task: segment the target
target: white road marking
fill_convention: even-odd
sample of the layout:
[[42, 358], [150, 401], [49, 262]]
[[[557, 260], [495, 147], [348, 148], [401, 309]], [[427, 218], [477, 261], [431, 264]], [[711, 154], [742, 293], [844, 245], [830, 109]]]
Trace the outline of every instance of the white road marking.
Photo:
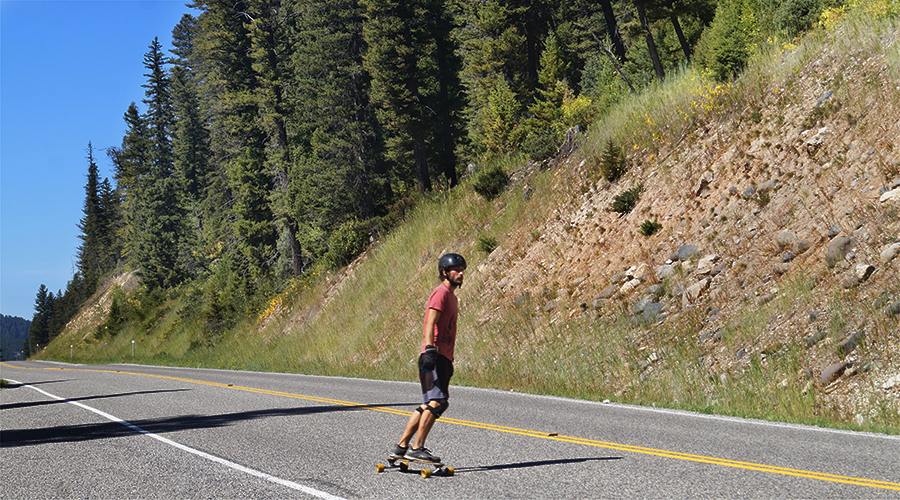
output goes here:
[[56, 400], [74, 405], [99, 415], [109, 420], [120, 424], [165, 444], [244, 473], [320, 498], [330, 500], [346, 500], [340, 497], [294, 482], [271, 475], [209, 454], [184, 445], [150, 432], [112, 415], [78, 402], [73, 401], [54, 395], [36, 387], [9, 379], [10, 383], [20, 384]]

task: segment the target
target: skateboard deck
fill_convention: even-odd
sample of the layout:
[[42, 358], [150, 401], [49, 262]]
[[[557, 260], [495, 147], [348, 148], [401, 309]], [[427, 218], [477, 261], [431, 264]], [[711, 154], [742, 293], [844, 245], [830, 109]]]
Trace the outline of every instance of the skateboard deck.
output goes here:
[[442, 463], [410, 458], [392, 454], [386, 458], [389, 465], [382, 463], [376, 464], [376, 469], [379, 473], [383, 472], [389, 467], [397, 467], [401, 471], [406, 472], [409, 468], [409, 462], [429, 465], [435, 468], [433, 471], [428, 468], [424, 468], [418, 472], [423, 478], [427, 478], [433, 475], [440, 476], [453, 476], [455, 472], [453, 468], [446, 466]]

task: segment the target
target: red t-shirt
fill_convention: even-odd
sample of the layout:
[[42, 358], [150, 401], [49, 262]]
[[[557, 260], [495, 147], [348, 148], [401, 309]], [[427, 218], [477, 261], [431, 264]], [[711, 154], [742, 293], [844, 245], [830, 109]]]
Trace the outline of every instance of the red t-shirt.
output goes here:
[[425, 324], [423, 324], [423, 340], [420, 352], [424, 353], [427, 344], [426, 340], [429, 333], [425, 329], [429, 309], [435, 309], [441, 313], [432, 333], [434, 342], [438, 349], [438, 353], [452, 361], [457, 331], [458, 302], [454, 293], [442, 283], [433, 290], [427, 303]]

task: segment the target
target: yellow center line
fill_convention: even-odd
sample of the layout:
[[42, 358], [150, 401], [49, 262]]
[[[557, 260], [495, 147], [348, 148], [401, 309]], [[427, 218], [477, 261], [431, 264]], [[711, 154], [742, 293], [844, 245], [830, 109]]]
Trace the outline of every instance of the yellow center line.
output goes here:
[[[589, 439], [465, 420], [443, 417], [439, 421], [446, 423], [480, 429], [577, 444], [614, 450], [743, 469], [869, 487], [900, 491], [900, 483], [874, 480], [816, 472], [706, 456]], [[81, 369], [50, 367], [20, 367], [1, 362], [0, 365], [20, 369], [33, 369], [123, 374], [156, 378], [275, 396], [349, 407], [357, 407], [385, 413], [407, 416], [409, 411], [377, 406], [370, 406], [354, 402], [299, 394], [177, 377], [124, 371]]]

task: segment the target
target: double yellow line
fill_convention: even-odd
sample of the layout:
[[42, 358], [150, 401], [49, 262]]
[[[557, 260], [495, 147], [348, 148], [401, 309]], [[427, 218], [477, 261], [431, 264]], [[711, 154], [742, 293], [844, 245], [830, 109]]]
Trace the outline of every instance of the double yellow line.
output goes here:
[[[441, 417], [441, 422], [492, 431], [608, 449], [708, 464], [839, 483], [900, 491], [900, 483], [881, 481], [788, 468], [657, 449], [562, 435], [451, 418]], [[378, 406], [370, 406], [353, 402], [263, 389], [168, 376], [123, 371], [80, 369], [49, 367], [33, 368], [21, 367], [0, 363], [4, 366], [20, 369], [35, 369], [108, 373], [115, 373], [164, 379], [222, 388], [348, 407], [355, 407], [397, 415], [409, 415], [408, 411]]]

